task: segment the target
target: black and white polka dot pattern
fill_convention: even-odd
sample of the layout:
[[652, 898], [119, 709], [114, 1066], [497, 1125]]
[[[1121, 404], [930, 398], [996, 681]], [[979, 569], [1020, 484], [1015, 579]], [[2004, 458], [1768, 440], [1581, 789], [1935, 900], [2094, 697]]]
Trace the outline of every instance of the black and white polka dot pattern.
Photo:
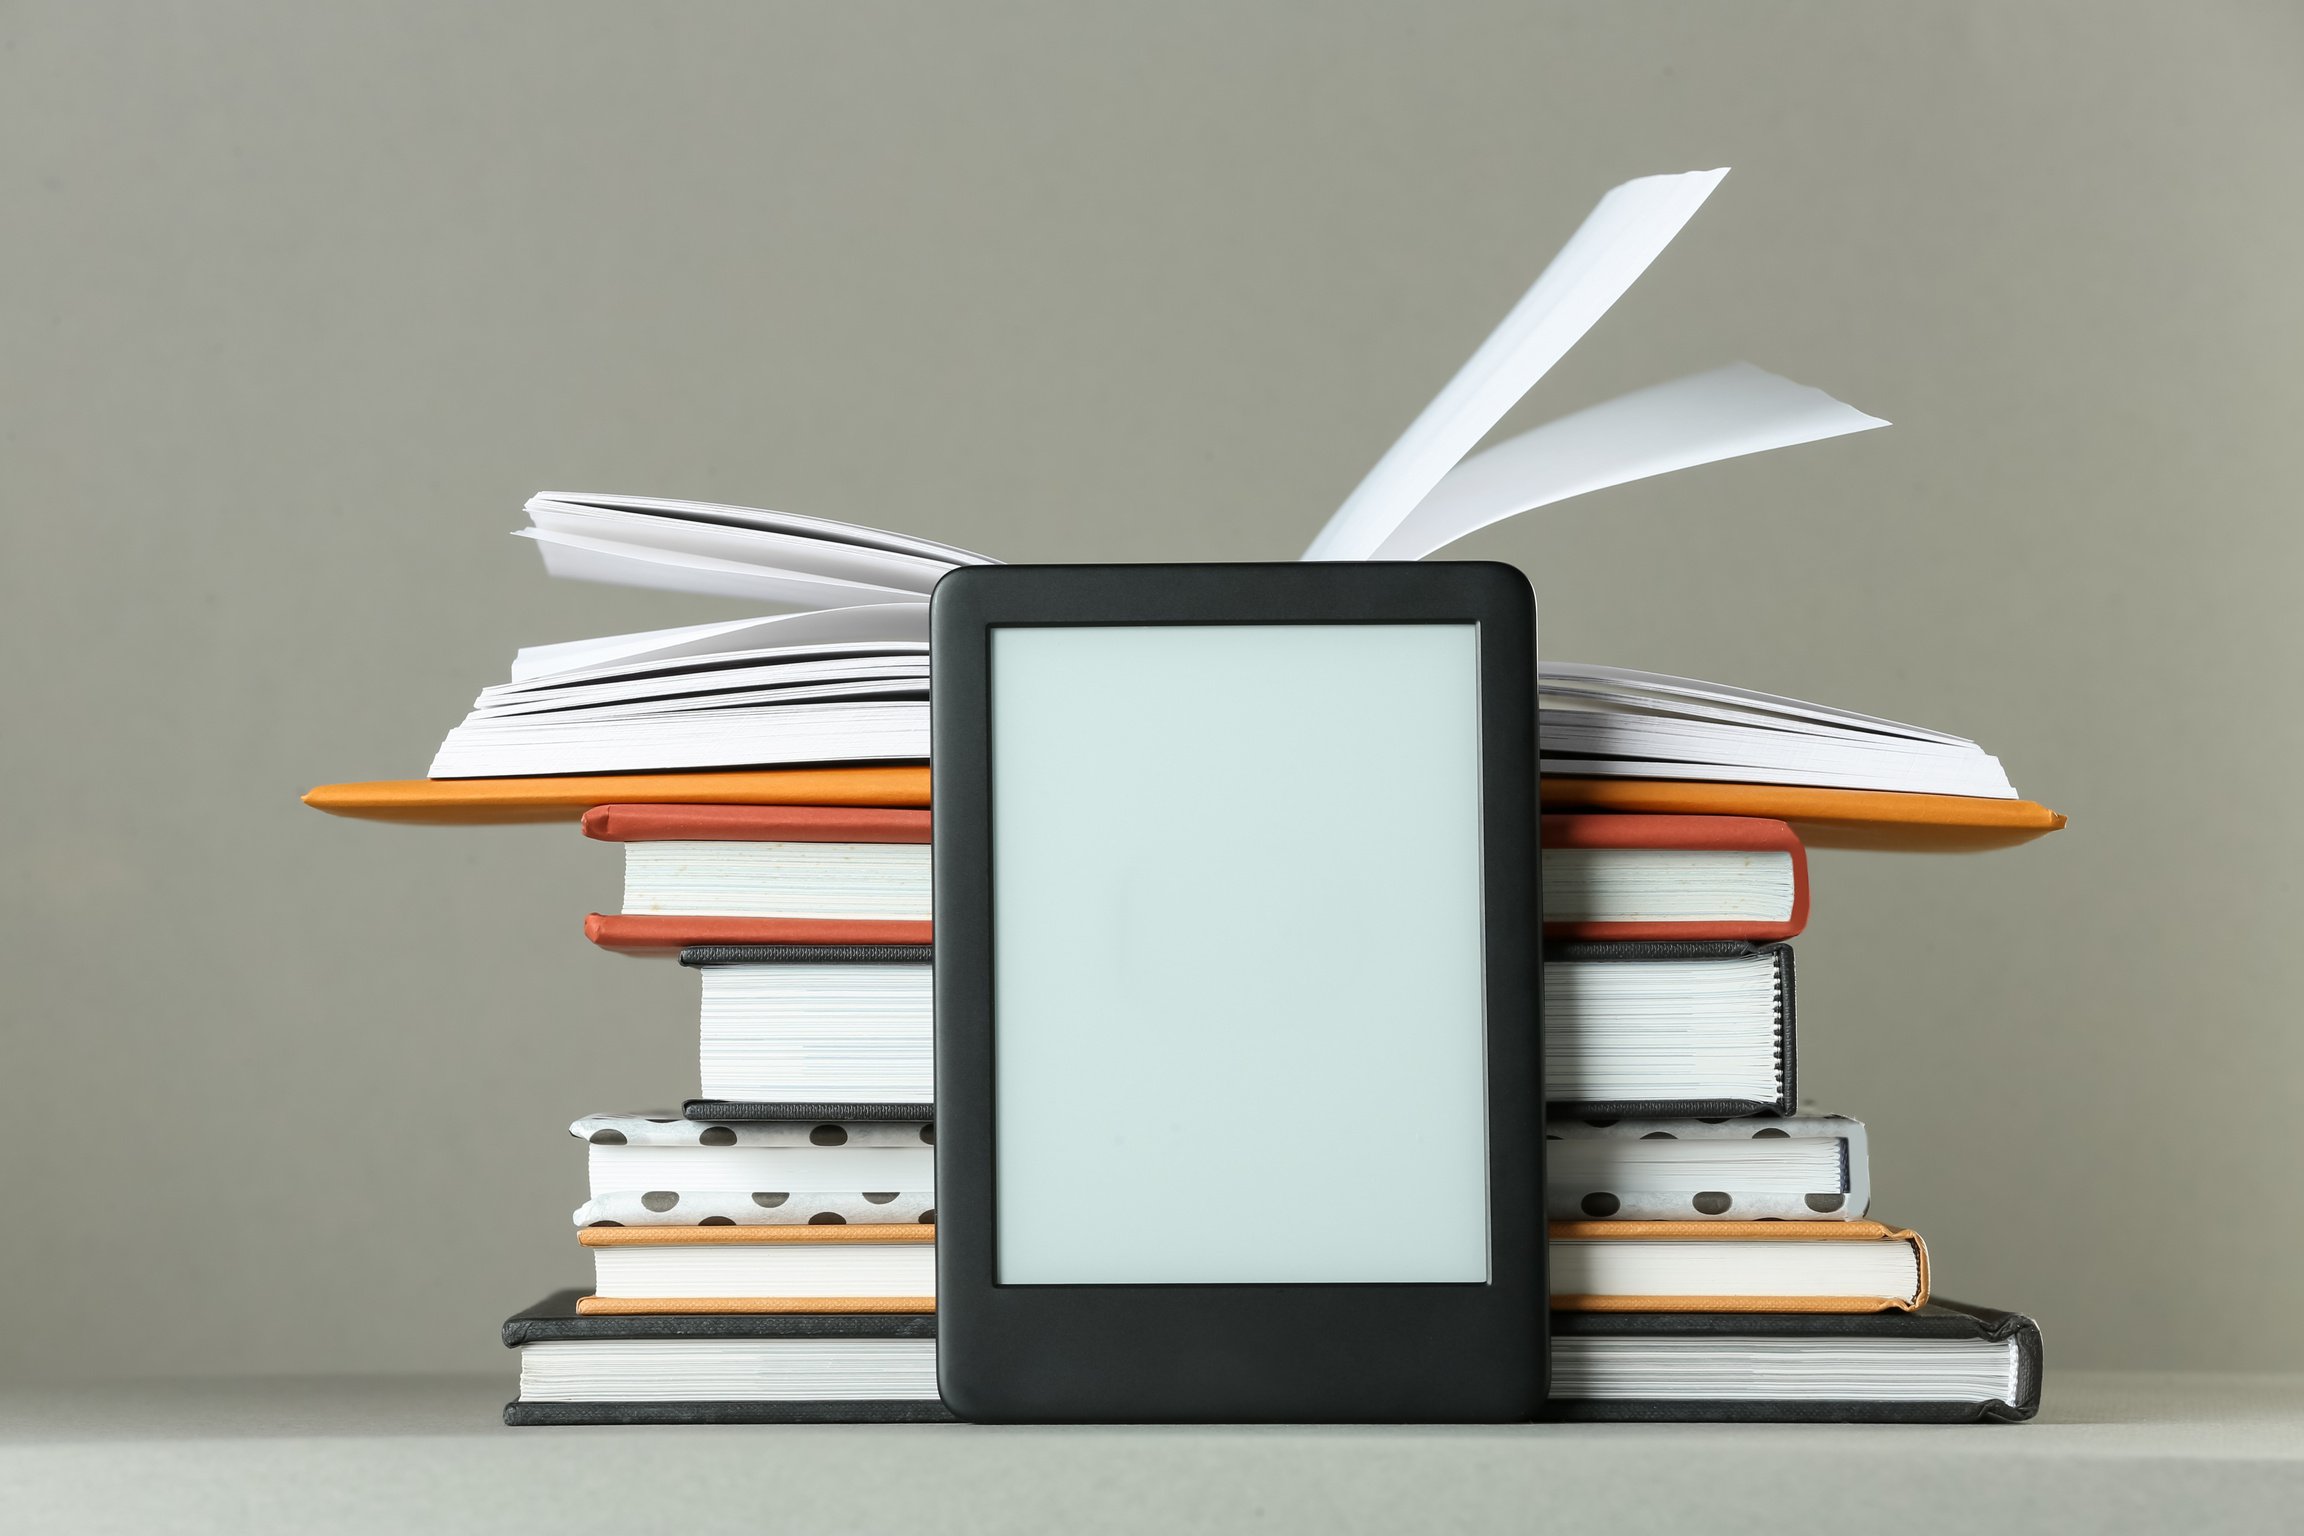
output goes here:
[[1843, 1143], [1841, 1186], [1798, 1193], [1761, 1193], [1732, 1189], [1658, 1191], [1629, 1188], [1575, 1186], [1548, 1170], [1545, 1216], [1552, 1220], [1773, 1220], [1860, 1219], [1869, 1205], [1868, 1149], [1863, 1124], [1846, 1116], [1806, 1115], [1787, 1117], [1658, 1120], [1561, 1118], [1546, 1122], [1547, 1142], [1593, 1139], [1642, 1140], [1710, 1140], [1836, 1137]]
[[[575, 1209], [574, 1225], [672, 1225], [933, 1224], [935, 1196], [928, 1191], [805, 1191], [714, 1187], [621, 1191], [597, 1195]], [[570, 1125], [571, 1134], [590, 1145], [610, 1146], [821, 1148], [887, 1148], [934, 1146], [933, 1123], [926, 1121], [797, 1121], [717, 1123], [658, 1113], [586, 1115]]]
[[914, 1191], [808, 1192], [778, 1191], [662, 1191], [610, 1193], [592, 1198], [576, 1209], [573, 1219], [575, 1226], [743, 1225], [748, 1226], [851, 1224], [873, 1225], [935, 1223], [934, 1194]]

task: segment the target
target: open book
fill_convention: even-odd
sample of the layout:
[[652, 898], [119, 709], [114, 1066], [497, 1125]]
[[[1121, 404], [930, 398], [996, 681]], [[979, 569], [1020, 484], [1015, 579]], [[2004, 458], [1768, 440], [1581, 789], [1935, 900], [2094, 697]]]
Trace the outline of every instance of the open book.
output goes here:
[[[429, 771], [434, 778], [525, 776], [924, 759], [928, 751], [928, 594], [945, 571], [991, 558], [913, 536], [780, 512], [646, 497], [545, 493], [528, 502], [529, 528], [552, 575], [744, 600], [781, 614], [527, 648], [444, 742]], [[1633, 392], [1472, 452], [1509, 410], [1645, 271], [1726, 174], [1724, 170], [1637, 179], [1609, 192], [1510, 313], [1348, 497], [1304, 552], [1307, 560], [1418, 560], [1491, 523], [1574, 496], [1687, 467], [1886, 425], [1826, 395], [1741, 363]], [[1959, 737], [1786, 698], [1682, 678], [1557, 662], [1540, 669], [1544, 769], [1561, 775], [1715, 780], [2015, 798], [1997, 761]]]

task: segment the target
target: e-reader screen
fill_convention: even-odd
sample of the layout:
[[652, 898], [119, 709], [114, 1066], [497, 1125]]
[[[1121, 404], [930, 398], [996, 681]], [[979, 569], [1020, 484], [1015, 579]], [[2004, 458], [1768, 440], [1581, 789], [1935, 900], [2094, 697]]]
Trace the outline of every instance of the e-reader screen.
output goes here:
[[1479, 626], [1468, 623], [995, 626], [988, 636], [995, 1280], [1005, 1286], [1327, 1283], [1481, 1283], [1489, 1280]]

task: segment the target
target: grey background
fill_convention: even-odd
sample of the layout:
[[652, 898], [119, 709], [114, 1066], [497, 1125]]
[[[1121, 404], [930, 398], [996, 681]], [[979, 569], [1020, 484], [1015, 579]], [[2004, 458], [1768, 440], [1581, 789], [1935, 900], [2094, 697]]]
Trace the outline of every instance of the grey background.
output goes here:
[[615, 898], [616, 857], [564, 827], [437, 832], [327, 820], [295, 804], [313, 782], [420, 774], [436, 740], [521, 644], [739, 614], [734, 606], [547, 581], [511, 529], [536, 488], [616, 489], [726, 499], [894, 525], [1017, 560], [1290, 557], [1609, 185], [1654, 170], [1738, 168], [1678, 243], [1514, 419], [1521, 423], [1738, 356], [1832, 390], [1896, 427], [1605, 494], [1477, 536], [1453, 552], [1521, 563], [1542, 593], [1546, 651], [1787, 691], [1976, 735], [2073, 828], [2033, 848], [1970, 859], [1822, 854], [1801, 962], [1807, 1087], [1874, 1126], [1878, 1209], [1931, 1235], [1943, 1291], [2039, 1315], [2059, 1365], [2304, 1366], [2296, 1173], [2304, 1039], [2294, 1020], [2299, 529], [2292, 474], [2304, 336], [2304, 21], [2291, 5], [1264, 5], [242, 4], [0, 4], [0, 607], [9, 1256], [0, 1267], [0, 1364], [16, 1374], [497, 1369], [496, 1320], [584, 1271], [565, 1216], [582, 1192], [574, 1114], [676, 1101], [693, 1082], [693, 984], [673, 968], [591, 951], [577, 921]]

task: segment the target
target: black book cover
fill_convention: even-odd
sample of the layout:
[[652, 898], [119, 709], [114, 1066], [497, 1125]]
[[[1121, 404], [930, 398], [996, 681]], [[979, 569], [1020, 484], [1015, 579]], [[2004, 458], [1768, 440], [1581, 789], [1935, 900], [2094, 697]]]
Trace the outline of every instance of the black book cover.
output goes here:
[[2016, 1356], [2015, 1389], [2012, 1400], [1961, 1401], [1572, 1399], [1555, 1397], [1546, 1405], [1546, 1419], [1600, 1422], [1650, 1422], [2012, 1423], [2031, 1419], [2039, 1410], [2043, 1368], [2042, 1342], [2036, 1322], [2021, 1315], [1937, 1298], [1911, 1313], [1833, 1314], [1624, 1313], [1553, 1313], [1553, 1337], [1702, 1337], [1965, 1339], [2012, 1345]]
[[611, 1425], [909, 1424], [959, 1422], [939, 1400], [884, 1400], [760, 1402], [727, 1401], [571, 1402], [511, 1402], [504, 1405], [503, 1422], [510, 1427], [545, 1427]]
[[741, 1101], [698, 1099], [684, 1102], [683, 1117], [692, 1121], [733, 1122], [932, 1122], [935, 1114], [933, 1103], [817, 1101]]
[[[502, 1324], [502, 1342], [513, 1349], [532, 1342], [620, 1339], [756, 1338], [934, 1338], [936, 1319], [932, 1314], [848, 1315], [682, 1315], [578, 1316], [574, 1304], [585, 1293], [574, 1289], [557, 1292]], [[782, 1401], [510, 1402], [504, 1408], [504, 1423], [514, 1427], [655, 1424], [954, 1423], [954, 1417], [939, 1401], [922, 1399], [838, 1401]]]
[[930, 964], [934, 953], [931, 945], [858, 944], [850, 945], [791, 944], [787, 945], [696, 945], [680, 950], [680, 963], [692, 967], [765, 964]]
[[1625, 941], [1617, 942], [1556, 942], [1544, 946], [1545, 960], [1591, 962], [1679, 960], [1696, 961], [1766, 955], [1775, 961], [1778, 983], [1776, 1046], [1780, 1090], [1773, 1100], [1734, 1098], [1650, 1100], [1567, 1100], [1548, 1097], [1547, 1109], [1550, 1114], [1591, 1118], [1677, 1117], [1704, 1118], [1796, 1113], [1797, 1105], [1795, 1029], [1795, 978], [1792, 949], [1787, 942], [1758, 943], [1743, 941]]

